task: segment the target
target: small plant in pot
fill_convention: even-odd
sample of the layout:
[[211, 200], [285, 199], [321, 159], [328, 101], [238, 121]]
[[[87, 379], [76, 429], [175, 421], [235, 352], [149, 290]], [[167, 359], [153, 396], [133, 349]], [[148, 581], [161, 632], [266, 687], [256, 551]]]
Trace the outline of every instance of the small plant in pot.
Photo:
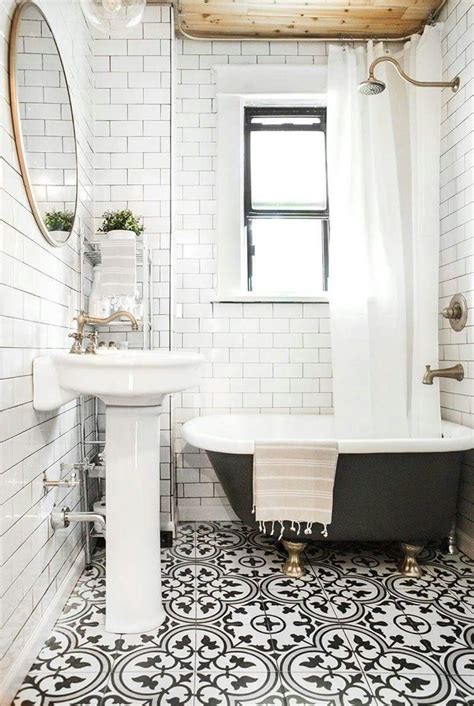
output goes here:
[[138, 237], [143, 233], [144, 229], [140, 218], [136, 217], [130, 209], [118, 210], [103, 213], [103, 221], [98, 230], [101, 233], [106, 233], [112, 239], [125, 239], [133, 237], [133, 234]]
[[60, 241], [65, 239], [65, 234], [69, 235], [72, 229], [74, 221], [74, 213], [70, 211], [66, 211], [52, 210], [53, 211], [46, 212], [44, 216], [44, 222], [45, 226], [53, 238]]

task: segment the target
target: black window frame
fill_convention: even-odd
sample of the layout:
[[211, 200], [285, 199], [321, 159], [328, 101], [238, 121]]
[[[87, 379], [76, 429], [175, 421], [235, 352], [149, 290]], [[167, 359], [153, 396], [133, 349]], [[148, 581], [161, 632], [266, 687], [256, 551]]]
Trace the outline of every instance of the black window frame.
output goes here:
[[[247, 252], [247, 290], [252, 293], [253, 265], [253, 258], [255, 254], [255, 247], [253, 243], [251, 226], [252, 220], [260, 218], [313, 219], [322, 221], [322, 251], [323, 291], [328, 292], [329, 264], [329, 207], [327, 177], [327, 142], [325, 138], [326, 203], [326, 208], [319, 210], [256, 209], [252, 207], [251, 192], [251, 133], [255, 131], [318, 131], [326, 133], [327, 111], [325, 107], [249, 107], [244, 107], [244, 226], [246, 230]], [[300, 117], [311, 116], [319, 118], [319, 122], [312, 124], [281, 123], [276, 125], [253, 123], [252, 119], [256, 117]]]

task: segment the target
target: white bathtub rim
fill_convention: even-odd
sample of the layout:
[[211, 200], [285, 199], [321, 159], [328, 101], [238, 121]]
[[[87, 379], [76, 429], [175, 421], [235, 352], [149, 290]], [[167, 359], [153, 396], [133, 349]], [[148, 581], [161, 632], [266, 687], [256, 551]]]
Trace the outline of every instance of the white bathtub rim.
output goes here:
[[[275, 441], [291, 443], [313, 443], [318, 440], [328, 440], [334, 437], [330, 429], [333, 419], [332, 415], [316, 415], [228, 414], [220, 415], [216, 414], [193, 418], [183, 425], [183, 435], [185, 440], [194, 447], [213, 452], [240, 454], [253, 454], [256, 442]], [[442, 420], [442, 438], [344, 439], [338, 441], [340, 453], [366, 454], [375, 453], [416, 453], [462, 451], [474, 449], [474, 430], [459, 424]], [[282, 424], [300, 428], [290, 434], [258, 433], [258, 439], [252, 429], [263, 417], [267, 420], [270, 428], [272, 421], [274, 428]], [[328, 434], [310, 434], [307, 426], [313, 423], [317, 432], [318, 421], [321, 429], [325, 425]], [[230, 432], [223, 429], [230, 421], [235, 428]]]

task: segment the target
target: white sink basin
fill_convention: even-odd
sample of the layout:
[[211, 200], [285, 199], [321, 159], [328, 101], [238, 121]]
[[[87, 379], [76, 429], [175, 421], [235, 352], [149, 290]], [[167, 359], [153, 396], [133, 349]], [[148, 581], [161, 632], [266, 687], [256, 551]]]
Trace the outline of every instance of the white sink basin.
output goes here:
[[40, 411], [50, 411], [82, 394], [100, 397], [106, 404], [124, 406], [155, 406], [161, 404], [164, 396], [196, 385], [199, 381], [199, 372], [203, 357], [197, 353], [177, 351], [109, 351], [95, 355], [79, 355], [63, 352], [37, 358], [34, 362], [34, 408]]
[[106, 544], [107, 565], [106, 576], [106, 630], [119, 633], [138, 633], [153, 630], [160, 625], [165, 616], [162, 606], [160, 562], [160, 423], [161, 405], [166, 394], [181, 391], [198, 383], [203, 357], [194, 353], [162, 351], [116, 351], [94, 355], [59, 353], [34, 360], [34, 408], [41, 411], [52, 410], [80, 395], [92, 395], [101, 398], [106, 404], [106, 494], [107, 521]]

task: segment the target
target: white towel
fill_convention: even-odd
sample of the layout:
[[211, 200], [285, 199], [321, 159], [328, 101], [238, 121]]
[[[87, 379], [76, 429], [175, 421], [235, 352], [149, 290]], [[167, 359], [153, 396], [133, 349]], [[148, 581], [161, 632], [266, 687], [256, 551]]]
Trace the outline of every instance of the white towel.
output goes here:
[[136, 292], [136, 240], [135, 239], [125, 239], [103, 240], [100, 245], [102, 262], [101, 285], [102, 297], [127, 296], [135, 296]]
[[283, 535], [284, 521], [291, 522], [291, 529], [300, 532], [302, 523], [307, 523], [305, 534], [311, 534], [313, 522], [323, 524], [322, 534], [327, 537], [327, 526], [332, 522], [333, 493], [338, 457], [338, 445], [336, 441], [293, 445], [264, 442], [255, 444], [253, 478], [254, 506], [256, 520], [260, 523], [271, 522], [271, 534], [277, 522], [281, 524], [280, 539]]

